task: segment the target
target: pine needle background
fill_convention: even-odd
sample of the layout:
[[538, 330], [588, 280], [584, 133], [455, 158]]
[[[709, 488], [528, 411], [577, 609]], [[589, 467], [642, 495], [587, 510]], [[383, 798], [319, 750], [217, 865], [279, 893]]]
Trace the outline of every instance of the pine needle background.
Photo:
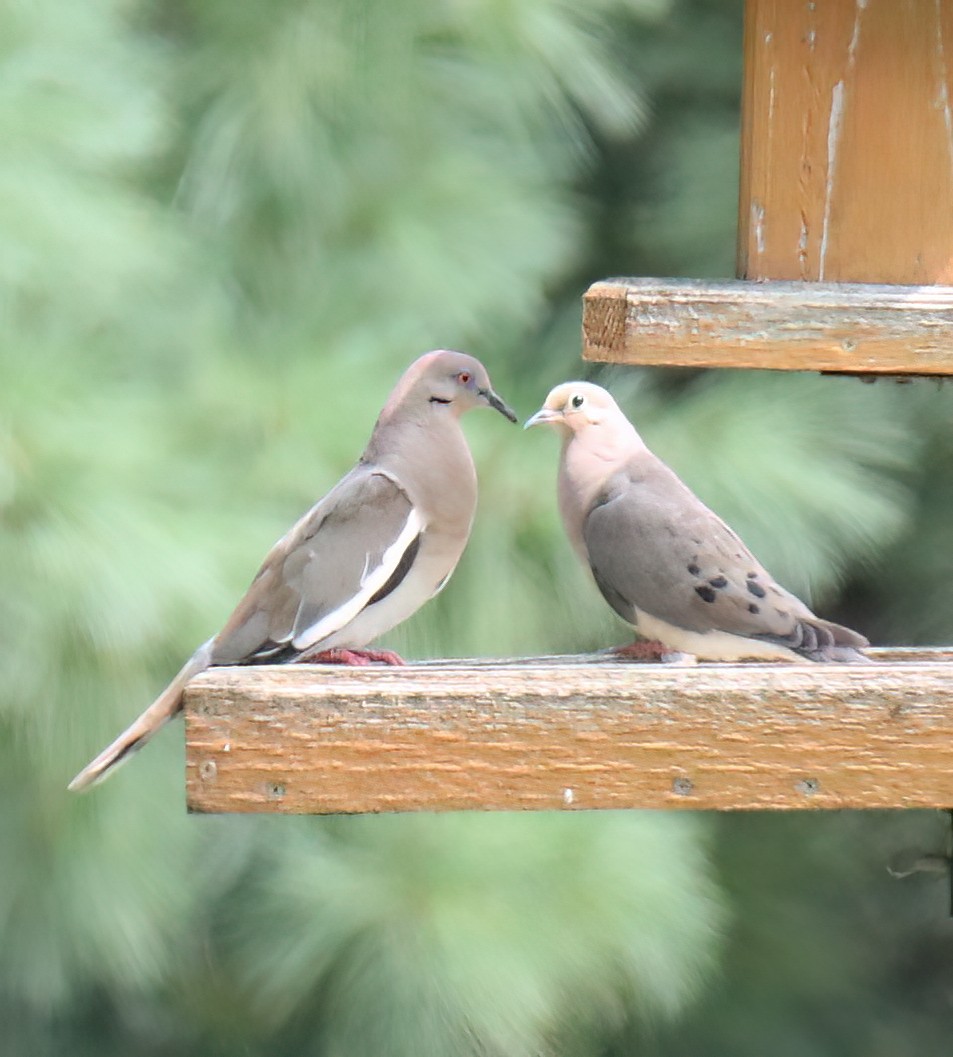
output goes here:
[[[611, 386], [650, 442], [739, 531], [783, 582], [885, 643], [941, 642], [953, 638], [948, 524], [953, 516], [953, 418], [947, 389], [741, 372], [602, 371], [579, 362], [579, 296], [589, 281], [610, 274], [730, 275], [733, 257], [741, 7], [739, 0], [460, 0], [438, 4], [414, 0], [89, 0], [69, 6], [46, 1], [0, 7], [0, 1012], [9, 1055], [567, 1055], [902, 1055], [939, 1053], [953, 993], [942, 884], [888, 881], [882, 866], [896, 848], [942, 842], [938, 819], [928, 814], [731, 818], [639, 813], [302, 820], [185, 817], [180, 732], [173, 726], [109, 784], [80, 799], [66, 795], [65, 782], [224, 620], [273, 540], [353, 463], [398, 372], [427, 347], [462, 347], [485, 360], [497, 387], [525, 418], [554, 383], [582, 373]], [[412, 656], [585, 650], [626, 637], [573, 560], [555, 514], [553, 438], [522, 434], [490, 415], [466, 423], [481, 475], [481, 507], [471, 546], [447, 590], [387, 641]]]

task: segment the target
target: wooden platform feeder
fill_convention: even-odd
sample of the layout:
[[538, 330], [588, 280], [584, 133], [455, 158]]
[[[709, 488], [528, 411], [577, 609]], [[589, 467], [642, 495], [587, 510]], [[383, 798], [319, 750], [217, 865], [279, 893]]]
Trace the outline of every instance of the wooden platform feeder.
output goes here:
[[948, 0], [747, 0], [745, 19], [738, 255], [738, 280], [725, 282], [618, 279], [594, 284], [584, 298], [584, 357], [591, 360], [640, 365], [818, 370], [866, 374], [945, 375], [953, 373], [953, 288], [939, 284], [953, 283], [953, 4]]
[[[187, 799], [191, 811], [320, 813], [477, 809], [704, 808], [949, 808], [953, 803], [953, 671], [948, 650], [874, 651], [878, 666], [749, 664], [678, 667], [618, 663], [604, 656], [504, 661], [446, 661], [385, 670], [300, 666], [215, 669], [194, 680], [186, 691]], [[618, 279], [594, 284], [584, 298], [584, 356], [589, 360], [644, 365], [838, 371], [859, 374], [953, 375], [953, 287], [953, 235], [953, 0], [747, 0], [737, 281]]]

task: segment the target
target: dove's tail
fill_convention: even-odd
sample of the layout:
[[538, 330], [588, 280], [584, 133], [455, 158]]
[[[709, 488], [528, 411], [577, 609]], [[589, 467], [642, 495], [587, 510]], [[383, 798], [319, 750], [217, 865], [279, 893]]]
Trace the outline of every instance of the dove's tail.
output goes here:
[[82, 791], [102, 781], [116, 768], [140, 748], [163, 726], [181, 710], [183, 692], [186, 685], [193, 677], [208, 668], [211, 662], [211, 641], [199, 648], [160, 695], [137, 719], [91, 762], [77, 774], [69, 784], [68, 789], [75, 792]]
[[794, 648], [796, 652], [815, 662], [864, 663], [876, 663], [861, 651], [870, 644], [865, 637], [849, 628], [818, 618], [799, 622], [798, 628], [802, 638], [801, 643]]

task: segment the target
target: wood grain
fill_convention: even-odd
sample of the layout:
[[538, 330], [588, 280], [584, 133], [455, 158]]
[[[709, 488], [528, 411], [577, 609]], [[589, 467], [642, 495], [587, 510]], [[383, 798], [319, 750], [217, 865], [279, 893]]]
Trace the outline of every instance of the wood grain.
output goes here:
[[953, 282], [953, 5], [950, 0], [825, 0], [815, 3], [780, 0], [746, 0], [738, 275], [753, 278], [922, 284]]
[[186, 694], [187, 798], [192, 811], [324, 813], [432, 810], [643, 808], [734, 809], [949, 807], [953, 802], [953, 669], [949, 651], [881, 652], [879, 665], [701, 665], [693, 667], [621, 663], [603, 656], [515, 661], [454, 661], [378, 669], [296, 666], [213, 669], [191, 682]]
[[583, 297], [583, 356], [587, 360], [638, 365], [757, 368], [843, 372], [859, 374], [953, 375], [953, 287], [796, 282], [700, 281], [684, 279], [624, 278], [595, 283]]

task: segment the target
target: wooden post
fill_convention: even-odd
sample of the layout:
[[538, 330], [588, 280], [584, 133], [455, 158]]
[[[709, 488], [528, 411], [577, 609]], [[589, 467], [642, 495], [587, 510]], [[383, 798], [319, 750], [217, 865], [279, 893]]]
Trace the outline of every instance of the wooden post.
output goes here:
[[661, 279], [613, 280], [594, 284], [583, 299], [583, 356], [589, 360], [643, 365], [809, 369], [866, 374], [951, 374], [950, 329], [953, 290], [933, 284], [953, 283], [953, 0], [746, 0], [738, 254], [738, 275], [744, 279], [801, 281], [753, 286], [747, 282], [693, 283]]
[[750, 279], [788, 279], [915, 284], [952, 282], [953, 270], [953, 4], [948, 0], [747, 0], [745, 22], [738, 275]]

